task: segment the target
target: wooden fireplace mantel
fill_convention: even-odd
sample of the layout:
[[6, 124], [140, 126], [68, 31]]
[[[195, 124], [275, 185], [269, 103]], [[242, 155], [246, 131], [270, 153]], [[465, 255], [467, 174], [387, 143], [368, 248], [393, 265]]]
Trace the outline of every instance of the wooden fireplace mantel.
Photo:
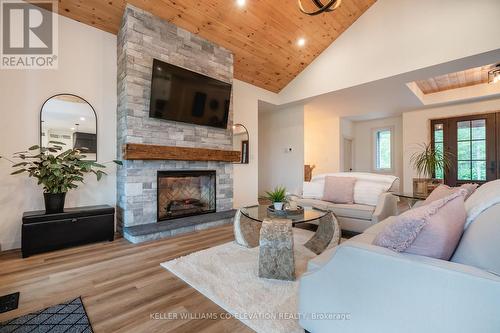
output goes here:
[[126, 160], [169, 160], [192, 161], [208, 161], [231, 162], [241, 162], [241, 151], [235, 151], [199, 148], [183, 147], [140, 144], [128, 143], [123, 146], [123, 158]]

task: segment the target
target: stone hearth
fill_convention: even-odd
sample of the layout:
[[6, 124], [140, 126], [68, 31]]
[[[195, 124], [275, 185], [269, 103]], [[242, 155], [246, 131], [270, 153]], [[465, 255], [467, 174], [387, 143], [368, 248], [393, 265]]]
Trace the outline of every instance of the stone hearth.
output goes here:
[[[228, 129], [221, 129], [154, 119], [149, 117], [149, 105], [153, 59], [157, 59], [230, 83], [233, 77], [233, 55], [227, 50], [202, 38], [135, 7], [127, 4], [118, 38], [118, 79], [117, 148], [121, 155], [124, 144], [131, 143], [227, 150], [232, 150], [232, 122], [233, 112], [231, 103]], [[117, 211], [118, 227], [130, 241], [137, 242], [169, 236], [231, 222], [233, 214], [233, 165], [226, 162], [124, 160], [124, 166], [119, 168], [117, 180]], [[157, 199], [157, 171], [175, 171], [212, 170], [216, 171], [216, 192], [215, 213], [191, 218], [158, 222]]]

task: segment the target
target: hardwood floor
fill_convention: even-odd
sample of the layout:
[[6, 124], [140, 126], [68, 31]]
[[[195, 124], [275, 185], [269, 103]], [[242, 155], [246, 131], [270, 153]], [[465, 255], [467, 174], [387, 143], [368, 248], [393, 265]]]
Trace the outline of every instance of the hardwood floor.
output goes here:
[[[232, 226], [225, 226], [204, 231], [158, 241], [136, 245], [131, 244], [123, 239], [44, 254], [22, 259], [19, 251], [0, 254], [0, 295], [21, 291], [19, 308], [11, 312], [0, 314], [0, 322], [9, 319], [45, 308], [81, 295], [95, 332], [207, 332], [254, 332], [239, 321], [233, 318], [225, 320], [199, 319], [202, 315], [208, 313], [225, 314], [224, 310], [159, 265], [163, 262], [233, 240]], [[191, 313], [192, 319], [166, 319], [169, 312], [171, 317]], [[151, 319], [156, 314], [163, 319]]]

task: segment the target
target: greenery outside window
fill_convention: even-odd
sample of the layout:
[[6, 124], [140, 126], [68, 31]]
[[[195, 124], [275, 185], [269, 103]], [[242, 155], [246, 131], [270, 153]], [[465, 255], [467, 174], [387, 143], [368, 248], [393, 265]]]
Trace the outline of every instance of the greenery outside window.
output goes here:
[[480, 120], [464, 121], [457, 122], [457, 135], [458, 167], [458, 180], [469, 180], [486, 181], [486, 119], [478, 119]]
[[388, 172], [393, 170], [393, 128], [389, 127], [390, 128], [378, 128], [373, 131], [373, 144], [374, 157], [373, 161], [374, 165], [374, 170], [377, 171]]
[[[443, 158], [444, 150], [444, 124], [442, 123], [436, 123], [438, 124], [434, 124], [434, 129], [433, 127], [434, 135], [434, 148], [436, 152], [437, 157], [438, 157], [442, 159]], [[437, 166], [439, 167], [436, 167], [434, 178], [437, 179], [444, 179], [444, 171], [442, 166]]]

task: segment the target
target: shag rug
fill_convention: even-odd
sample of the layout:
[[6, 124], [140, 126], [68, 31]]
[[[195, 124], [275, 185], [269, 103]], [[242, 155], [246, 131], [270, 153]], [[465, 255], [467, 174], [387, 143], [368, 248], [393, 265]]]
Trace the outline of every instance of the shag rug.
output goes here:
[[49, 333], [92, 333], [93, 331], [81, 298], [76, 299], [60, 304], [26, 315], [0, 323], [0, 333], [6, 333], [38, 332]]
[[308, 261], [316, 255], [303, 246], [311, 237], [313, 232], [301, 229], [294, 228], [294, 253], [297, 281], [281, 281], [258, 278], [258, 262], [259, 248], [248, 249], [231, 242], [170, 261], [160, 264], [165, 268], [173, 273], [255, 331], [259, 333], [304, 333], [297, 320], [298, 304], [298, 279], [306, 270]]

